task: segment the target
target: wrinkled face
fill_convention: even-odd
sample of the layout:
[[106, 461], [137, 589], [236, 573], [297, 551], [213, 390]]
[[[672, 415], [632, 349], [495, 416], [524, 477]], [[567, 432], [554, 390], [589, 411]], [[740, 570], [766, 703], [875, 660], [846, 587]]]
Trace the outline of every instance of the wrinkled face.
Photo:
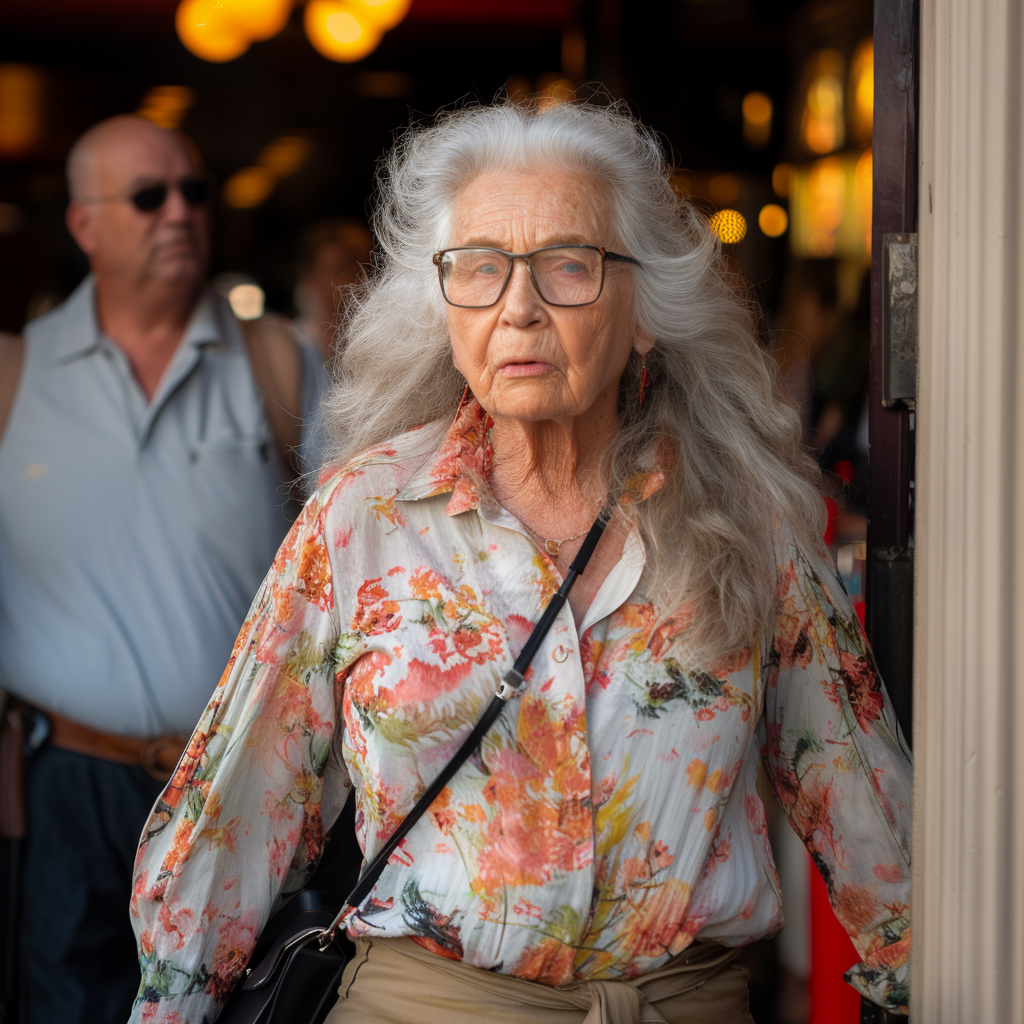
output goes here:
[[[506, 417], [533, 422], [577, 417], [601, 407], [615, 411], [619, 382], [633, 346], [645, 352], [650, 342], [634, 334], [632, 324], [633, 272], [627, 264], [606, 262], [603, 292], [594, 304], [574, 307], [550, 306], [541, 299], [532, 284], [524, 261], [516, 261], [509, 286], [495, 305], [481, 309], [446, 308], [455, 364], [484, 408], [497, 418]], [[613, 232], [606, 199], [600, 185], [587, 176], [549, 168], [481, 175], [467, 185], [457, 201], [450, 246], [489, 246], [520, 254], [547, 245], [583, 243], [628, 255]]]
[[159, 183], [174, 184], [197, 177], [199, 173], [183, 143], [171, 133], [140, 126], [105, 140], [92, 156], [80, 198], [114, 197], [100, 202], [72, 203], [78, 207], [77, 219], [69, 214], [69, 225], [98, 276], [114, 277], [138, 287], [153, 281], [179, 285], [198, 285], [205, 275], [209, 248], [209, 218], [207, 205], [189, 206], [178, 188], [171, 188], [163, 205], [151, 212], [138, 211], [129, 198], [141, 189]]

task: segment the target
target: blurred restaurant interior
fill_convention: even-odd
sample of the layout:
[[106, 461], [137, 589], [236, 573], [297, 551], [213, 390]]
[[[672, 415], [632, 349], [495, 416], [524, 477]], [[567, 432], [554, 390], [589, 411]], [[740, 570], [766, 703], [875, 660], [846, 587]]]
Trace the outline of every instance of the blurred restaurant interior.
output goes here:
[[[707, 213], [730, 261], [764, 311], [764, 333], [805, 416], [806, 440], [817, 452], [831, 486], [830, 543], [861, 615], [867, 522], [867, 425], [873, 97], [872, 2], [862, 0], [308, 0], [4, 0], [0, 19], [0, 330], [14, 332], [67, 297], [87, 270], [64, 225], [64, 161], [71, 143], [87, 127], [112, 114], [135, 111], [161, 125], [183, 130], [199, 150], [215, 189], [213, 278], [243, 319], [270, 310], [290, 317], [304, 314], [300, 276], [311, 273], [318, 238], [338, 223], [356, 239], [369, 221], [374, 168], [398, 127], [463, 100], [539, 95], [552, 104], [602, 88], [662, 133], [676, 169], [675, 184]], [[748, 957], [758, 1024], [837, 1024], [859, 1020], [860, 1001], [838, 978], [856, 955], [834, 920], [822, 922], [806, 859], [783, 824], [777, 841], [789, 922], [781, 941]]]

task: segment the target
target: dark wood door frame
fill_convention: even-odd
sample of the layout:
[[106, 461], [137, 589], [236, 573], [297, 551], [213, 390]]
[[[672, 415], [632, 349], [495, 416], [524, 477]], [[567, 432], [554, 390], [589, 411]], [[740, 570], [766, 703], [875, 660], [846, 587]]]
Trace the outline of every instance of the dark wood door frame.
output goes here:
[[871, 333], [869, 366], [869, 504], [867, 613], [869, 634], [887, 687], [906, 736], [911, 736], [914, 427], [914, 413], [906, 407], [886, 408], [883, 404], [882, 314], [883, 290], [883, 236], [916, 231], [918, 202], [918, 48], [919, 0], [874, 0], [874, 97]]
[[[869, 457], [867, 563], [867, 626], [881, 673], [892, 699], [901, 727], [909, 740], [912, 736], [914, 472], [914, 412], [908, 407], [886, 407], [883, 403], [883, 259], [885, 234], [916, 232], [918, 216], [918, 101], [920, 0], [874, 0], [874, 85], [871, 322], [869, 368]], [[864, 999], [861, 1016], [862, 1024], [899, 1020]]]

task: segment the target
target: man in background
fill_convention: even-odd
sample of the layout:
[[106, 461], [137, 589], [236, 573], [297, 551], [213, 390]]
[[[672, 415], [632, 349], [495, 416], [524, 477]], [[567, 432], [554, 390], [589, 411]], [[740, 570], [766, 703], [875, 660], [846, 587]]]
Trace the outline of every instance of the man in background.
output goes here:
[[372, 259], [373, 237], [368, 228], [354, 219], [338, 218], [318, 222], [308, 226], [300, 236], [296, 250], [297, 280], [294, 296], [299, 316], [297, 324], [302, 339], [318, 348], [324, 360], [329, 362], [336, 354], [336, 337], [338, 322], [353, 288], [361, 281]]
[[4, 750], [28, 749], [24, 765], [1, 771], [6, 783], [24, 767], [21, 807], [8, 791], [2, 819], [8, 833], [21, 831], [20, 977], [28, 1024], [120, 1023], [127, 1019], [140, 977], [128, 913], [131, 871], [141, 828], [219, 677], [247, 609], [289, 525], [288, 497], [324, 379], [321, 363], [273, 320], [242, 326], [205, 282], [209, 248], [208, 186], [184, 138], [131, 115], [95, 125], [75, 144], [68, 161], [68, 229], [89, 260], [91, 273], [67, 301], [0, 347], [0, 687], [13, 697]]

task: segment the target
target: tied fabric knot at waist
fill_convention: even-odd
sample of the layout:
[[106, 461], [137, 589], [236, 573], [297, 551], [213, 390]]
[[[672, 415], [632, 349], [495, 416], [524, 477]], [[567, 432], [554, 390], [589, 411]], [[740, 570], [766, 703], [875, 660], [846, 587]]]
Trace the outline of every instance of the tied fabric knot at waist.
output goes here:
[[478, 1024], [482, 1020], [501, 1022], [526, 1021], [556, 1024], [750, 1024], [745, 970], [732, 965], [739, 951], [699, 941], [657, 970], [631, 980], [598, 980], [581, 982], [558, 988], [481, 969], [431, 953], [410, 938], [388, 939], [358, 938], [356, 954], [343, 975], [339, 1001], [326, 1024], [362, 1024], [371, 1020], [398, 1024], [407, 1020], [436, 1021], [451, 1024]]

